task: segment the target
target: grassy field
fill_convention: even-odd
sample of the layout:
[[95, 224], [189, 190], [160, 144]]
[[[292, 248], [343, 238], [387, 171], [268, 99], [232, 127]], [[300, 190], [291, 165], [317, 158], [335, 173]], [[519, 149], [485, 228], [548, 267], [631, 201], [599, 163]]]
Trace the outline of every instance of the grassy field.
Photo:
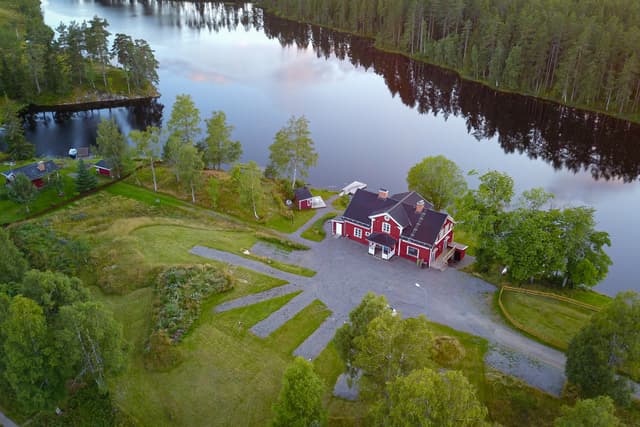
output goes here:
[[323, 216], [312, 224], [312, 226], [307, 229], [302, 233], [301, 232], [301, 237], [313, 241], [320, 242], [326, 237], [326, 233], [324, 227], [325, 222], [337, 216], [337, 213], [333, 212], [332, 213], [328, 213]]
[[503, 305], [507, 311], [514, 319], [532, 330], [538, 338], [551, 344], [560, 343], [559, 348], [565, 351], [571, 339], [583, 326], [587, 324], [594, 311], [576, 305], [546, 297], [512, 292], [504, 290], [502, 297]]
[[127, 372], [112, 381], [111, 387], [121, 408], [129, 415], [147, 425], [163, 426], [228, 425], [266, 425], [271, 416], [271, 406], [278, 394], [283, 371], [293, 358], [291, 353], [330, 313], [319, 302], [314, 302], [268, 338], [262, 339], [251, 334], [248, 329], [290, 300], [295, 295], [288, 295], [224, 313], [215, 313], [211, 310], [204, 311], [197, 328], [179, 346], [181, 363], [169, 372], [150, 372], [145, 369], [142, 357], [144, 349], [144, 332], [149, 327], [143, 321], [146, 314], [132, 317], [134, 311], [124, 299], [142, 301], [142, 290], [131, 296], [112, 298], [121, 320], [132, 325], [128, 334], [133, 347]]
[[[221, 171], [203, 171], [204, 182], [196, 194], [196, 204], [201, 207], [218, 211], [246, 222], [264, 226], [283, 233], [291, 233], [299, 228], [313, 217], [316, 211], [291, 209], [285, 206], [284, 202], [287, 197], [283, 192], [282, 188], [272, 181], [263, 180], [263, 188], [262, 201], [259, 205], [258, 212], [261, 220], [256, 220], [251, 209], [241, 206], [238, 202], [238, 196], [233, 189], [229, 175]], [[159, 192], [167, 194], [186, 202], [191, 202], [191, 192], [177, 184], [174, 174], [166, 167], [161, 165], [156, 167], [157, 180]], [[152, 190], [152, 180], [150, 168], [143, 168], [128, 179], [128, 183]], [[211, 181], [217, 181], [218, 195], [215, 205], [209, 192]], [[323, 197], [333, 195], [332, 191], [319, 192]], [[315, 195], [318, 190], [313, 190]]]

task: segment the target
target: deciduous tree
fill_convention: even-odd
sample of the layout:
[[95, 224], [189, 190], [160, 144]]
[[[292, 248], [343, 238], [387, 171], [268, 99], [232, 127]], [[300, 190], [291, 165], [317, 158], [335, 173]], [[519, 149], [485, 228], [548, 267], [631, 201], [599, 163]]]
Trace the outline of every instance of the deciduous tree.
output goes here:
[[269, 147], [270, 153], [270, 161], [278, 170], [282, 175], [291, 177], [293, 189], [295, 187], [296, 179], [300, 176], [307, 177], [309, 168], [316, 165], [318, 157], [314, 147], [314, 143], [310, 135], [308, 120], [303, 116], [297, 118], [293, 115], [287, 123], [287, 125], [278, 131], [275, 136], [274, 141]]
[[222, 111], [214, 111], [210, 119], [205, 120], [207, 128], [207, 133], [204, 142], [204, 157], [206, 165], [211, 164], [217, 169], [220, 169], [222, 164], [229, 164], [238, 160], [242, 154], [242, 147], [239, 141], [235, 141], [231, 139], [231, 134], [234, 128], [233, 126], [226, 123], [226, 114]]
[[554, 421], [554, 427], [618, 427], [623, 425], [615, 414], [615, 407], [611, 398], [604, 396], [600, 396], [593, 399], [580, 400], [572, 407], [562, 406], [562, 415]]
[[377, 398], [383, 394], [386, 383], [391, 381], [400, 376], [405, 376], [414, 370], [429, 367], [433, 364], [432, 359], [432, 336], [425, 317], [401, 319], [400, 314], [387, 310], [370, 322], [364, 335], [356, 337], [354, 343], [357, 349], [352, 365], [362, 373], [359, 382], [361, 396], [366, 399]]
[[160, 134], [160, 129], [154, 126], [149, 126], [145, 131], [132, 130], [129, 135], [130, 139], [134, 142], [136, 152], [146, 158], [149, 163], [152, 175], [154, 191], [157, 192], [157, 182], [155, 168], [155, 162], [157, 154], [159, 150]]
[[273, 406], [274, 418], [271, 425], [279, 427], [298, 427], [321, 426], [326, 425], [326, 411], [323, 407], [322, 402], [324, 391], [324, 384], [314, 371], [312, 364], [301, 357], [297, 357], [284, 373], [283, 383], [278, 400]]
[[354, 359], [358, 350], [354, 342], [355, 338], [365, 335], [370, 322], [375, 318], [381, 315], [390, 308], [386, 299], [383, 295], [377, 295], [369, 291], [363, 298], [360, 304], [351, 311], [349, 315], [350, 322], [341, 326], [336, 332], [334, 340], [337, 351], [347, 368], [347, 372], [352, 379], [357, 375], [357, 370], [353, 365]]
[[116, 178], [120, 178], [131, 166], [131, 159], [130, 150], [124, 137], [120, 131], [116, 123], [113, 119], [107, 119], [102, 121], [98, 124], [96, 141], [99, 154], [111, 165], [112, 171]]
[[27, 262], [23, 255], [9, 237], [8, 233], [4, 228], [0, 228], [0, 248], [2, 248], [2, 256], [0, 256], [0, 283], [16, 283], [20, 282], [28, 266]]
[[633, 292], [625, 292], [617, 295], [613, 302], [602, 311], [593, 315], [589, 323], [576, 334], [569, 344], [565, 369], [568, 381], [578, 386], [582, 396], [586, 398], [590, 398], [602, 395], [608, 395], [618, 402], [623, 403], [629, 402], [631, 390], [627, 381], [624, 377], [616, 376], [617, 371], [623, 369], [633, 375], [640, 375], [640, 296]]
[[3, 336], [2, 349], [2, 355], [4, 370], [2, 374], [15, 394], [20, 406], [27, 411], [33, 411], [41, 409], [50, 401], [52, 393], [56, 385], [51, 383], [49, 387], [44, 387], [50, 374], [50, 368], [47, 356], [48, 351], [47, 340], [47, 327], [43, 311], [34, 301], [22, 296], [15, 296], [11, 302], [7, 316], [0, 328]]
[[34, 301], [41, 307], [46, 318], [51, 319], [57, 314], [62, 306], [89, 300], [89, 294], [87, 290], [79, 279], [74, 277], [70, 277], [58, 272], [31, 270], [24, 275], [24, 278], [17, 288], [18, 292], [22, 295]]
[[488, 411], [479, 401], [474, 388], [461, 372], [452, 370], [441, 373], [430, 369], [418, 369], [405, 376], [398, 377], [387, 384], [385, 396], [379, 400], [372, 410], [375, 425], [385, 426], [460, 427], [471, 427], [490, 426], [485, 420]]
[[18, 204], [24, 205], [27, 213], [30, 213], [29, 205], [37, 198], [38, 192], [36, 188], [28, 177], [22, 173], [18, 173], [8, 187], [8, 198]]
[[235, 164], [230, 173], [230, 174], [236, 190], [238, 192], [241, 205], [248, 208], [252, 209], [256, 220], [260, 219], [259, 213], [262, 208], [264, 193], [261, 177], [262, 173], [258, 165], [251, 160], [248, 164]]
[[190, 190], [192, 198], [192, 203], [196, 204], [196, 190], [202, 185], [202, 172], [204, 166], [201, 153], [197, 150], [195, 146], [187, 144], [179, 146], [177, 156], [175, 168], [176, 170], [176, 175], [181, 177], [183, 185]]
[[61, 307], [57, 320], [55, 336], [55, 344], [59, 354], [64, 356], [60, 362], [64, 378], [72, 378], [76, 381], [89, 379], [95, 381], [102, 389], [106, 388], [105, 379], [107, 375], [117, 373], [125, 366], [126, 347], [122, 333], [122, 327], [113, 317], [112, 313], [96, 302], [77, 302], [73, 304]]
[[443, 210], [450, 206], [457, 197], [461, 197], [467, 189], [466, 182], [459, 167], [452, 161], [441, 155], [439, 156], [425, 158], [419, 163], [415, 165], [410, 169], [407, 177], [408, 188], [419, 193], [434, 205], [434, 209], [439, 210]]

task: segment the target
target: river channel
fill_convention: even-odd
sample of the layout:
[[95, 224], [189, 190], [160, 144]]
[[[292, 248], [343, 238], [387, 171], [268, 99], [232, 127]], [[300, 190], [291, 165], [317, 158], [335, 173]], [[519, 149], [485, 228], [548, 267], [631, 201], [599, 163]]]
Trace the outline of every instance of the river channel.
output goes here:
[[235, 126], [234, 137], [243, 143], [243, 161], [253, 160], [265, 166], [273, 136], [292, 114], [307, 116], [320, 160], [307, 179], [313, 186], [336, 188], [355, 180], [366, 182], [372, 190], [382, 186], [393, 192], [406, 191], [405, 177], [409, 168], [424, 157], [442, 154], [454, 161], [465, 171], [503, 170], [514, 178], [518, 191], [540, 186], [556, 195], [555, 206], [586, 205], [596, 207], [598, 227], [610, 233], [613, 246], [607, 250], [614, 262], [607, 277], [596, 289], [610, 295], [628, 289], [640, 290], [634, 266], [636, 241], [640, 239], [640, 228], [635, 224], [640, 210], [640, 126], [630, 123], [517, 95], [498, 93], [480, 85], [460, 80], [455, 74], [396, 55], [377, 51], [368, 40], [283, 20], [251, 7], [202, 2], [90, 0], [43, 0], [45, 22], [54, 28], [61, 22], [89, 20], [96, 14], [109, 20], [111, 33], [124, 32], [149, 41], [159, 61], [159, 101], [127, 108], [78, 113], [55, 121], [52, 114], [38, 114], [27, 133], [40, 155], [64, 155], [69, 148], [93, 145], [98, 117], [114, 116], [124, 133], [150, 123], [159, 124], [169, 114], [176, 94], [191, 93], [204, 119], [216, 110], [225, 110], [229, 122]]

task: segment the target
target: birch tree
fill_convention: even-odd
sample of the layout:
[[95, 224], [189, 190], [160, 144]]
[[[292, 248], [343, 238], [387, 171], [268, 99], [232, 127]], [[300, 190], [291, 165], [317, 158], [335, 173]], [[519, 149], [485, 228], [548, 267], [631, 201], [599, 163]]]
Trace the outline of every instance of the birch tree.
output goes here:
[[142, 131], [134, 130], [130, 132], [129, 137], [134, 143], [136, 152], [140, 155], [147, 159], [151, 170], [154, 190], [156, 192], [158, 191], [155, 167], [156, 156], [159, 150], [160, 134], [160, 129], [154, 126], [149, 126], [146, 130]]
[[263, 190], [261, 178], [262, 173], [259, 167], [255, 162], [252, 161], [246, 164], [236, 164], [232, 169], [230, 174], [239, 196], [240, 203], [244, 206], [252, 209], [255, 219], [259, 221], [260, 217], [258, 213], [261, 209], [263, 201]]
[[270, 146], [270, 161], [280, 173], [282, 175], [291, 177], [292, 188], [294, 188], [298, 176], [304, 177], [308, 176], [308, 169], [317, 164], [318, 155], [315, 150], [313, 140], [311, 139], [308, 120], [303, 116], [297, 118], [293, 115], [287, 123], [287, 125], [278, 131], [275, 136], [274, 141]]

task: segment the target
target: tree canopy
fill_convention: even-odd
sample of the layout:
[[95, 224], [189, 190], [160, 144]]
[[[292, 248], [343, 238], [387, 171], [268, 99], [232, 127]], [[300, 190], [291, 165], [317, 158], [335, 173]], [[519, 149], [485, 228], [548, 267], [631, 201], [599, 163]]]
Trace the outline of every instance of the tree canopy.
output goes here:
[[37, 197], [38, 195], [37, 189], [26, 175], [18, 173], [8, 187], [8, 193], [7, 191], [8, 198], [16, 203], [24, 205], [27, 213], [30, 211], [29, 206]]
[[490, 426], [485, 420], [488, 410], [479, 402], [475, 389], [461, 372], [455, 371], [438, 372], [430, 369], [418, 369], [405, 376], [401, 376], [388, 383], [386, 390], [386, 396], [378, 401], [372, 411], [375, 425], [382, 426], [451, 427], [471, 427]]
[[277, 401], [273, 407], [274, 418], [272, 422], [272, 426], [283, 427], [298, 427], [321, 426], [326, 425], [326, 411], [323, 407], [322, 400], [325, 388], [322, 381], [315, 372], [311, 363], [300, 357], [296, 357], [292, 364], [285, 370], [282, 387]]
[[93, 172], [89, 170], [87, 166], [81, 158], [77, 164], [77, 169], [75, 182], [76, 186], [76, 190], [81, 194], [92, 190], [96, 188], [98, 184], [97, 178]]
[[39, 0], [2, 1], [3, 18], [0, 22], [0, 44], [2, 52], [0, 63], [0, 92], [11, 100], [29, 102], [69, 95], [79, 85], [89, 85], [92, 90], [111, 92], [115, 89], [107, 72], [111, 65], [112, 57], [121, 66], [127, 79], [128, 89], [145, 89], [149, 83], [158, 83], [157, 64], [153, 51], [144, 40], [132, 40], [130, 36], [117, 34], [110, 51], [109, 46], [109, 24], [105, 19], [95, 16], [90, 21], [62, 23], [56, 28], [56, 33], [44, 23]]
[[96, 143], [99, 153], [107, 163], [111, 166], [112, 174], [118, 179], [131, 168], [131, 153], [124, 136], [113, 119], [101, 120], [97, 129]]
[[407, 178], [408, 188], [419, 193], [434, 205], [434, 209], [441, 210], [448, 208], [453, 202], [465, 192], [467, 187], [466, 182], [459, 167], [452, 161], [441, 155], [439, 156], [425, 158], [409, 170]]
[[232, 125], [228, 125], [226, 121], [226, 114], [222, 111], [214, 111], [209, 119], [205, 120], [207, 131], [206, 136], [203, 142], [204, 156], [205, 163], [213, 165], [216, 169], [220, 169], [222, 164], [229, 164], [239, 160], [242, 154], [242, 147], [239, 141], [231, 140], [231, 134], [234, 128]]
[[0, 258], [0, 283], [15, 283], [20, 282], [28, 266], [23, 254], [18, 249], [10, 238], [8, 233], [4, 228], [0, 228], [0, 248], [2, 248], [2, 255]]
[[565, 369], [568, 381], [578, 386], [582, 397], [589, 398], [606, 395], [621, 403], [629, 403], [631, 389], [625, 377], [615, 375], [618, 371], [623, 370], [635, 376], [640, 375], [640, 296], [633, 292], [625, 292], [617, 295], [613, 302], [602, 311], [593, 315], [590, 322], [577, 333], [569, 344]]
[[604, 396], [600, 396], [593, 399], [580, 400], [572, 407], [562, 406], [562, 415], [555, 420], [554, 427], [618, 427], [623, 425], [615, 414], [615, 408], [611, 398]]
[[160, 134], [160, 128], [153, 126], [149, 126], [144, 131], [134, 130], [130, 132], [129, 137], [135, 145], [135, 149], [138, 154], [146, 158], [149, 164], [152, 174], [153, 184], [155, 193], [158, 189], [155, 168], [155, 161], [159, 150]]
[[269, 146], [270, 154], [269, 158], [271, 163], [281, 175], [290, 177], [292, 181], [292, 188], [294, 188], [298, 177], [306, 177], [308, 174], [308, 169], [317, 163], [318, 155], [315, 150], [314, 145], [309, 128], [309, 121], [303, 116], [297, 118], [293, 115], [288, 121], [286, 126], [279, 130], [276, 134], [273, 143]]

